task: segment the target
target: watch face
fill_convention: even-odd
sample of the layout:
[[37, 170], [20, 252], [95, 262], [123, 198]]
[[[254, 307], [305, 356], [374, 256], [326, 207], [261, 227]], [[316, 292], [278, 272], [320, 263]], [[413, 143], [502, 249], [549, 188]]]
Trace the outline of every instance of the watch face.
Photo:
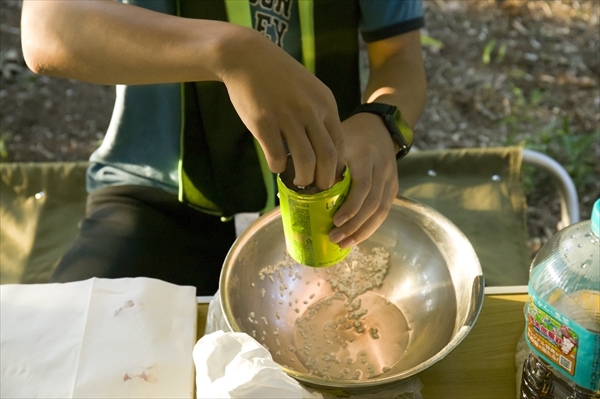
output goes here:
[[396, 110], [393, 116], [395, 125], [397, 126], [406, 143], [409, 148], [411, 147], [414, 141], [414, 135], [413, 131], [407, 123], [399, 110]]

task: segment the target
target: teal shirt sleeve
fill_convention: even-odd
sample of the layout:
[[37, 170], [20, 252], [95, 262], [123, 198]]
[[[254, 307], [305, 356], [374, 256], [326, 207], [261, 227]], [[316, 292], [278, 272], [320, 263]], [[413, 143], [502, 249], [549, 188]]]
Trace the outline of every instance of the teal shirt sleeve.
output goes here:
[[424, 26], [423, 11], [423, 5], [422, 0], [359, 0], [361, 15], [359, 25], [363, 39], [367, 42], [371, 42], [384, 39], [404, 33], [419, 29]]

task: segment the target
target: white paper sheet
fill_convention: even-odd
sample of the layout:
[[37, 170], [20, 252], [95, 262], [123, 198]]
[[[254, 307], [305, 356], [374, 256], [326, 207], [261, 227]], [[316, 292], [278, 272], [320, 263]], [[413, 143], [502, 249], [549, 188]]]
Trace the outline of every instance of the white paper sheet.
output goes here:
[[193, 398], [194, 367], [191, 355], [196, 339], [196, 321], [197, 309], [194, 287], [183, 287], [148, 278], [95, 279], [62, 284], [24, 285], [0, 285], [1, 386], [0, 396], [15, 398], [66, 398], [100, 397], [139, 398]]

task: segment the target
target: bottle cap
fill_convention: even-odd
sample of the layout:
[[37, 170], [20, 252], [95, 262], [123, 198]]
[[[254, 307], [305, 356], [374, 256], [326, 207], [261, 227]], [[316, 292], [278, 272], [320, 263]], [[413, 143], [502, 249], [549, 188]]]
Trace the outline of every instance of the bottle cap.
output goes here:
[[591, 229], [594, 235], [595, 235], [600, 238], [600, 199], [598, 199], [595, 203], [592, 210], [591, 225]]

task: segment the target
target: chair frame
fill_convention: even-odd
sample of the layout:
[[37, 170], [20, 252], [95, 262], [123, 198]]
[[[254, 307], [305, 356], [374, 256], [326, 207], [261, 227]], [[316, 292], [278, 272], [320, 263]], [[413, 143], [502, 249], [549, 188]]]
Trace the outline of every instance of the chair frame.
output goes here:
[[560, 200], [561, 210], [561, 220], [558, 227], [560, 229], [580, 221], [579, 200], [575, 185], [567, 171], [556, 161], [547, 155], [540, 152], [528, 149], [522, 149], [522, 159], [523, 163], [537, 167], [550, 174], [556, 184]]

